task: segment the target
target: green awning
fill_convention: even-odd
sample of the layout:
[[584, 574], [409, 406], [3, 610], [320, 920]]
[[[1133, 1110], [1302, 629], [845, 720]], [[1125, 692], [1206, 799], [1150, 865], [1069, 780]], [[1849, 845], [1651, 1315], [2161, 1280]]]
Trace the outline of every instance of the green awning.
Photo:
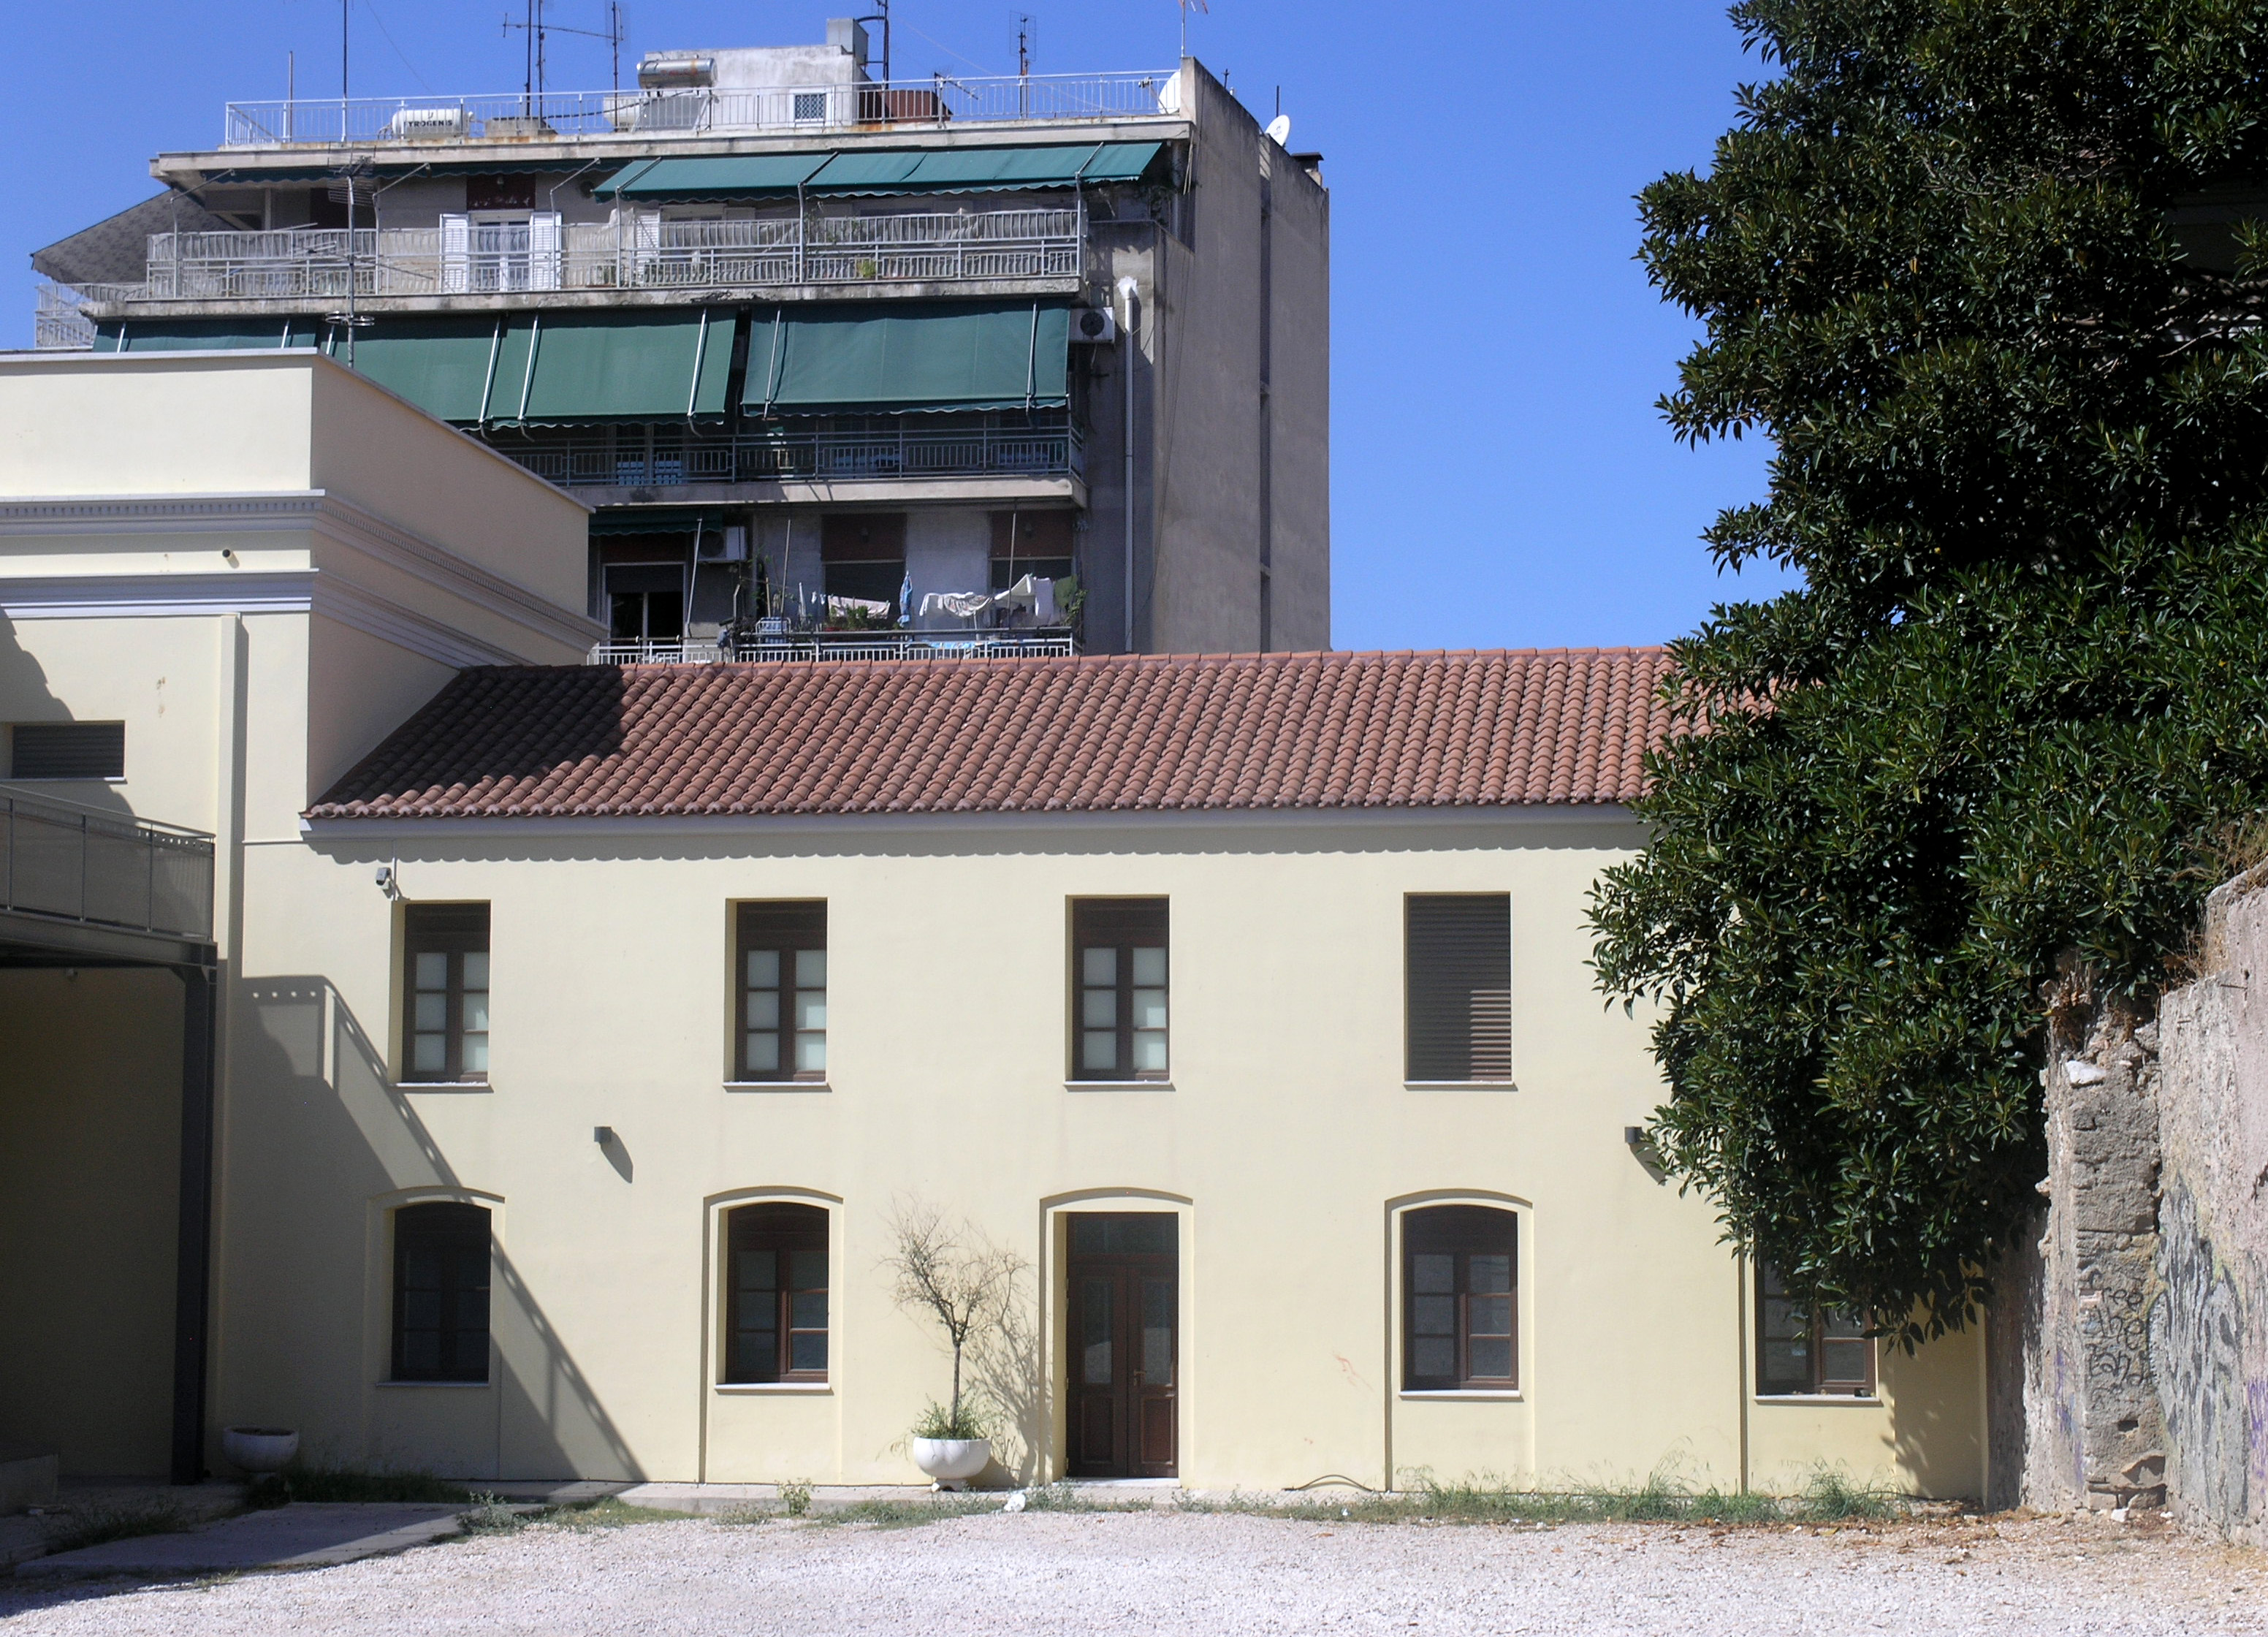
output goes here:
[[593, 188], [594, 195], [628, 199], [689, 201], [745, 198], [806, 192], [876, 195], [1033, 189], [1138, 180], [1148, 171], [1163, 145], [1153, 142], [911, 149], [865, 149], [826, 154], [751, 154], [659, 159], [631, 164]]
[[743, 405], [748, 412], [806, 414], [833, 412], [992, 409], [1061, 406], [1068, 402], [1069, 309], [1063, 302], [980, 304], [895, 303], [880, 311], [871, 306], [771, 310], [756, 313], [751, 336]]
[[826, 163], [826, 153], [797, 154], [757, 154], [672, 158], [639, 161], [625, 167], [593, 188], [593, 196], [638, 199], [698, 200], [792, 192]]
[[720, 417], [725, 413], [735, 317], [729, 309], [537, 314], [519, 320], [507, 331], [488, 402], [490, 423], [532, 424]]
[[[462, 423], [479, 422], [497, 362], [507, 320], [501, 315], [486, 318], [383, 318], [356, 335], [352, 365], [358, 372], [441, 419]], [[344, 363], [346, 351], [342, 328], [332, 328], [326, 338], [325, 350]]]
[[134, 321], [107, 322], [99, 327], [95, 350], [102, 352], [161, 352], [191, 350], [271, 350], [292, 347], [313, 347], [318, 343], [318, 321], [297, 314], [290, 318], [253, 319]]

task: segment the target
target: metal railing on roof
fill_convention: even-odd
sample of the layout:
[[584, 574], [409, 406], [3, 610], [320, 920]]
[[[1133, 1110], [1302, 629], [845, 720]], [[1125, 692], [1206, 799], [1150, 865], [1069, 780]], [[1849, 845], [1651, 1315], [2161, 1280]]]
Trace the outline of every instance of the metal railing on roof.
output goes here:
[[416, 297], [471, 293], [759, 288], [809, 284], [1075, 278], [1081, 268], [1082, 213], [1075, 209], [1024, 209], [709, 221], [667, 220], [625, 211], [610, 222], [214, 232], [150, 234], [144, 286], [105, 286], [98, 300], [263, 301], [367, 297]]
[[0, 911], [209, 943], [213, 936], [214, 841], [210, 835], [0, 785]]
[[1045, 478], [1084, 476], [1084, 447], [1081, 431], [1067, 414], [1022, 425], [983, 425], [932, 429], [917, 424], [923, 417], [902, 416], [889, 430], [796, 431], [772, 425], [739, 432], [688, 431], [681, 423], [639, 424], [558, 434], [492, 431], [487, 439], [498, 452], [559, 487], [650, 487], [783, 481], [865, 482], [976, 476]]
[[954, 77], [939, 74], [922, 80], [740, 89], [697, 87], [479, 95], [230, 102], [225, 109], [223, 147], [401, 144], [694, 136], [740, 132], [823, 131], [860, 127], [938, 127], [956, 122], [1091, 121], [1171, 114], [1173, 70], [1071, 75]]
[[1076, 657], [1079, 651], [1076, 636], [1067, 628], [1042, 628], [1025, 630], [916, 631], [823, 631], [790, 632], [739, 639], [653, 639], [602, 642], [588, 651], [586, 665], [749, 663], [811, 661], [950, 660], [976, 659]]

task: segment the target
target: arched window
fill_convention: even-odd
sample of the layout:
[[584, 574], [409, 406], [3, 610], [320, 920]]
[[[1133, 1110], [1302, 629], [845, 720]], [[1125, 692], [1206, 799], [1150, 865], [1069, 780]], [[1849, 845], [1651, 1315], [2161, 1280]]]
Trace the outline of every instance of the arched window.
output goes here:
[[1414, 1210], [1403, 1215], [1404, 1301], [1404, 1390], [1508, 1390], [1517, 1385], [1517, 1216], [1511, 1211], [1480, 1206], [1452, 1206]]
[[727, 1216], [727, 1316], [723, 1380], [727, 1383], [825, 1383], [828, 1363], [828, 1213], [822, 1208], [796, 1204], [764, 1203], [734, 1209]]
[[406, 1382], [486, 1382], [489, 1378], [490, 1327], [490, 1211], [464, 1203], [437, 1202], [403, 1206], [394, 1216], [394, 1270], [393, 1380]]

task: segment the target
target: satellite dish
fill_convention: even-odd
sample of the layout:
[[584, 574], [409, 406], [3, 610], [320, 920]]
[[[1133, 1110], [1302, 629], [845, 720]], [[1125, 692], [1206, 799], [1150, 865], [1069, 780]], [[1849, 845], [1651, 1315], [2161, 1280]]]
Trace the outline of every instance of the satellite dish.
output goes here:
[[1278, 114], [1265, 128], [1265, 135], [1279, 146], [1287, 146], [1292, 127], [1290, 115]]

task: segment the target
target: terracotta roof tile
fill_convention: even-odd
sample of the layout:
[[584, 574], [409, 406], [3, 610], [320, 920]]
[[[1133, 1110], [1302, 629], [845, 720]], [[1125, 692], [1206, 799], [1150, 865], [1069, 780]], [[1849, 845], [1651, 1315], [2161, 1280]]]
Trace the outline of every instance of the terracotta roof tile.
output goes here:
[[1624, 802], [1641, 793], [1642, 756], [1668, 728], [1656, 688], [1668, 663], [1661, 649], [1109, 657], [1047, 660], [473, 668], [461, 674], [308, 811], [312, 818], [1266, 809]]

